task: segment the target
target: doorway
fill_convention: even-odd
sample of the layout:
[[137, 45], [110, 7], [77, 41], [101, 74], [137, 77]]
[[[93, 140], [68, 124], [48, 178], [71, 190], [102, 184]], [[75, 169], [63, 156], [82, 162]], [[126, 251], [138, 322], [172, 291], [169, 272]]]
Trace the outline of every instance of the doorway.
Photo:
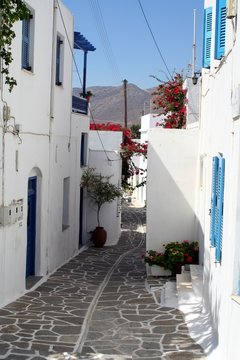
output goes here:
[[36, 244], [36, 216], [37, 194], [37, 178], [36, 176], [34, 177], [30, 177], [28, 180], [28, 202], [27, 225], [27, 243], [26, 266], [26, 278], [30, 276], [34, 276], [35, 274], [35, 266]]

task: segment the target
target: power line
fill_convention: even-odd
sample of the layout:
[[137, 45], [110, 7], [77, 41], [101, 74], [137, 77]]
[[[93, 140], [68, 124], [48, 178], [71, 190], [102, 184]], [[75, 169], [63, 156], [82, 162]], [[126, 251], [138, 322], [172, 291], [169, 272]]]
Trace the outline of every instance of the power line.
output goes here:
[[[66, 26], [61, 9], [59, 2], [59, 0], [57, 0], [57, 2], [60, 14], [64, 29], [67, 39], [68, 44], [70, 49], [71, 54], [75, 65], [78, 76], [81, 86], [82, 88], [83, 84], [79, 71], [74, 54], [70, 40], [67, 30]], [[106, 157], [108, 161], [114, 161], [109, 158], [106, 150], [104, 146], [103, 142], [101, 138], [98, 130], [96, 130], [102, 147]], [[89, 106], [90, 116], [90, 117], [94, 124], [96, 125], [91, 108]]]
[[140, 0], [138, 0], [138, 3], [140, 7], [142, 12], [147, 25], [151, 35], [156, 47], [159, 54], [163, 62], [168, 73], [170, 77], [171, 79], [172, 77], [172, 76], [165, 60], [160, 50], [155, 37], [151, 28], [148, 20], [145, 13], [141, 3]]
[[64, 29], [67, 39], [70, 50], [74, 63], [77, 73], [81, 86], [82, 87], [83, 85], [81, 77], [79, 71], [74, 54], [72, 46], [70, 40], [65, 23], [61, 9], [59, 2], [59, 0], [57, 0], [57, 2], [60, 14]]
[[117, 81], [118, 83], [122, 77], [117, 64], [108, 35], [106, 27], [102, 13], [100, 5], [98, 1], [99, 0], [90, 0], [90, 3], [93, 15], [95, 19], [95, 23], [100, 40], [102, 43], [104, 54], [109, 64], [113, 74]]

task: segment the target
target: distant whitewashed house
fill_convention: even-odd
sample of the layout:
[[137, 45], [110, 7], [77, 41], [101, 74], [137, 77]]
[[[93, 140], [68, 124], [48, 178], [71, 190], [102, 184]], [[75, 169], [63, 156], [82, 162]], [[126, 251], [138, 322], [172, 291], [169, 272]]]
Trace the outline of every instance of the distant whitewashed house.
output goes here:
[[80, 180], [83, 169], [88, 160], [88, 146], [89, 118], [86, 99], [74, 98], [74, 113], [72, 113], [72, 56], [73, 46], [84, 51], [85, 57], [88, 50], [94, 50], [91, 44], [78, 33], [74, 37], [73, 16], [61, 1], [48, 0], [43, 2], [36, 0], [26, 0], [26, 4], [32, 14], [31, 19], [17, 22], [14, 27], [16, 35], [12, 48], [14, 62], [10, 67], [10, 73], [17, 81], [17, 85], [10, 94], [1, 75], [0, 102], [0, 212], [0, 305], [5, 304], [25, 292], [28, 278], [45, 276], [64, 263], [78, 251], [84, 241], [83, 233], [86, 225], [83, 218], [79, 220], [83, 212], [84, 200], [80, 195]]
[[[133, 161], [136, 167], [139, 168], [139, 172], [133, 176], [132, 181], [132, 185], [134, 189], [133, 196], [140, 204], [145, 205], [146, 203], [146, 184], [145, 184], [147, 177], [147, 159], [143, 156], [134, 156]], [[139, 142], [143, 144], [148, 141], [148, 135], [149, 129], [156, 127], [156, 124], [159, 123], [163, 119], [163, 115], [159, 115], [150, 113], [142, 116], [141, 119], [140, 138]], [[138, 187], [139, 184], [144, 184], [142, 185]]]
[[[110, 176], [110, 182], [117, 186], [121, 187], [122, 167], [122, 161], [120, 153], [123, 136], [122, 131], [103, 131], [91, 130], [89, 133], [89, 162], [88, 166], [95, 169], [96, 173], [100, 173], [105, 176]], [[103, 204], [100, 213], [100, 223], [107, 232], [107, 237], [106, 246], [114, 245], [118, 242], [121, 232], [121, 198], [117, 198], [112, 202]], [[97, 225], [96, 209], [90, 201], [87, 201], [86, 212], [85, 214], [86, 218], [86, 231], [85, 235], [86, 239], [89, 239], [91, 233]]]
[[187, 123], [187, 130], [151, 129], [149, 133], [149, 141], [147, 199], [147, 248], [160, 249], [165, 242], [187, 240], [198, 240], [200, 245], [200, 264], [203, 268], [202, 305], [203, 312], [208, 318], [211, 327], [203, 329], [198, 339], [205, 339], [205, 348], [209, 359], [226, 360], [239, 360], [238, 348], [240, 315], [240, 167], [240, 70], [239, 63], [240, 43], [239, 24], [240, 10], [239, 1], [231, 0], [204, 0], [204, 11], [203, 67], [201, 76], [198, 80], [200, 94], [199, 121]]

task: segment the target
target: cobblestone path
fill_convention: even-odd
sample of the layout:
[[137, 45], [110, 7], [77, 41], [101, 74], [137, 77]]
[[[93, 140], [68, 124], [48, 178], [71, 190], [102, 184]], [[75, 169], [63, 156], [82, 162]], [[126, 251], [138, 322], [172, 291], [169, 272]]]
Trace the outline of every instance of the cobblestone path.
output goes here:
[[44, 359], [73, 360], [77, 359], [124, 360], [132, 359], [151, 360], [157, 359], [170, 360], [182, 360], [205, 359], [202, 349], [190, 338], [182, 313], [178, 310], [161, 306], [156, 303], [151, 293], [146, 290], [145, 282], [146, 278], [145, 269], [141, 259], [141, 254], [145, 250], [144, 217], [144, 210], [130, 207], [124, 209], [123, 216], [123, 226], [121, 239], [116, 246], [99, 249], [92, 247], [77, 256], [50, 276], [47, 281], [38, 287], [35, 291], [31, 291], [14, 302], [0, 310], [0, 359], [21, 360], [37, 360]]

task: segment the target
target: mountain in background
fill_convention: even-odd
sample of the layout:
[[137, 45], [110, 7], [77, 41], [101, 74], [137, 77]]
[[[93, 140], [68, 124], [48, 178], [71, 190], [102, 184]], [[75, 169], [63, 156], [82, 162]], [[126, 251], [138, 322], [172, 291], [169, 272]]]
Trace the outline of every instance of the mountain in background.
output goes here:
[[[100, 122], [107, 122], [124, 123], [124, 94], [123, 85], [118, 87], [110, 86], [98, 86], [88, 87], [87, 90], [89, 90], [94, 94], [91, 98], [91, 110], [95, 121]], [[129, 83], [127, 86], [127, 105], [128, 125], [140, 123], [142, 113], [150, 113], [150, 100], [152, 97], [152, 93], [154, 89], [143, 90], [133, 84]], [[82, 90], [78, 88], [73, 88], [73, 95], [78, 96]]]

